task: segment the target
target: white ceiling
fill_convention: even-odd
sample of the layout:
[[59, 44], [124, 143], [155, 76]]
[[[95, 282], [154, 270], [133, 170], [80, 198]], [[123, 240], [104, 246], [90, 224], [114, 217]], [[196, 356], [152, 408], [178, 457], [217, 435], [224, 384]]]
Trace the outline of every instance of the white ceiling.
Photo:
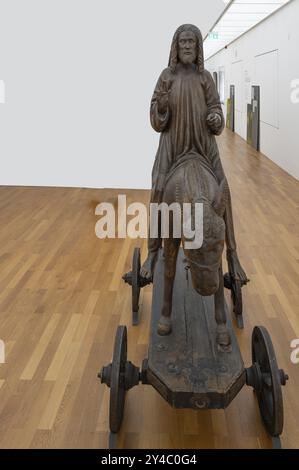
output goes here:
[[[205, 58], [207, 59], [247, 31], [267, 17], [276, 10], [290, 1], [291, 0], [234, 0], [231, 4], [228, 9], [220, 20], [212, 30], [205, 42], [204, 46], [205, 54]], [[230, 1], [224, 1], [228, 5]]]
[[[204, 38], [210, 30], [226, 8], [227, 4], [226, 0], [186, 0], [182, 3], [184, 7], [184, 12], [180, 11], [180, 15], [181, 17], [189, 15], [190, 21], [188, 22], [196, 24], [201, 30]], [[178, 2], [172, 0], [174, 4]], [[162, 4], [164, 0], [159, 2]], [[181, 21], [182, 24], [186, 21]]]

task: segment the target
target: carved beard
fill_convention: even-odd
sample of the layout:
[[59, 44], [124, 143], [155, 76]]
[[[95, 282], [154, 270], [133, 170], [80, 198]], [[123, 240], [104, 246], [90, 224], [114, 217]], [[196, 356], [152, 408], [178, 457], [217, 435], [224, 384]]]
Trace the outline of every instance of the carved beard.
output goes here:
[[184, 64], [184, 65], [188, 65], [194, 63], [196, 60], [197, 55], [196, 50], [192, 50], [189, 54], [186, 54], [185, 51], [179, 51], [178, 57], [180, 62]]

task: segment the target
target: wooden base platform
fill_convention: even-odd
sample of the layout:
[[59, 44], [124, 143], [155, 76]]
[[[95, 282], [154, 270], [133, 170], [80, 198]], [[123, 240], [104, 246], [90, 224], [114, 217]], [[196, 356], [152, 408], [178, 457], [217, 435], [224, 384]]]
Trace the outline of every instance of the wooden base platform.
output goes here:
[[246, 382], [246, 376], [243, 362], [228, 311], [226, 306], [227, 321], [232, 340], [232, 352], [220, 352], [217, 347], [216, 340], [216, 324], [214, 314], [214, 297], [201, 297], [192, 287], [191, 273], [187, 273], [183, 249], [181, 248], [178, 256], [176, 276], [174, 288], [173, 309], [172, 317], [173, 323], [173, 332], [168, 336], [164, 337], [157, 334], [157, 325], [161, 311], [163, 297], [164, 263], [162, 250], [161, 249], [155, 270], [153, 295], [150, 345], [149, 349], [147, 377], [148, 381], [173, 407], [198, 409], [227, 407]]

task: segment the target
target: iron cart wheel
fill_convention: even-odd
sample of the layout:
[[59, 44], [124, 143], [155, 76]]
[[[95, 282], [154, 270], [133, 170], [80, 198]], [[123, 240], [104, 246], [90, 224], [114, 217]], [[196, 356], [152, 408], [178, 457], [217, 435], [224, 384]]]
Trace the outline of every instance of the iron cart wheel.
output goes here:
[[244, 328], [243, 311], [242, 291], [241, 290], [241, 281], [236, 279], [232, 284], [232, 292], [231, 290], [232, 299], [234, 307], [234, 312], [236, 317], [237, 323], [238, 328], [242, 329]]
[[110, 389], [109, 422], [111, 433], [109, 439], [109, 448], [113, 448], [116, 447], [116, 435], [120, 429], [123, 420], [123, 416], [126, 392], [138, 384], [140, 379], [140, 375], [139, 368], [135, 366], [129, 361], [127, 361], [127, 330], [126, 326], [118, 326], [115, 338], [112, 364], [111, 362], [108, 366], [103, 367], [98, 376], [101, 380], [101, 382], [106, 384]]
[[244, 327], [243, 311], [242, 292], [242, 286], [246, 284], [237, 279], [235, 279], [227, 272], [224, 276], [224, 284], [225, 288], [231, 290], [231, 296], [233, 304], [233, 309], [236, 319], [237, 325], [239, 329], [243, 329]]
[[140, 289], [152, 283], [152, 279], [146, 279], [140, 276], [140, 270], [141, 266], [140, 259], [140, 247], [135, 247], [133, 255], [132, 266], [132, 271], [127, 273], [122, 276], [123, 280], [131, 286], [132, 286], [132, 324], [135, 326], [139, 324], [139, 305]]
[[247, 384], [253, 386], [257, 396], [260, 411], [263, 422], [268, 433], [273, 439], [273, 446], [279, 448], [280, 446], [280, 436], [283, 430], [283, 403], [281, 386], [286, 384], [288, 377], [283, 370], [278, 368], [277, 362], [272, 342], [269, 334], [266, 328], [261, 326], [256, 326], [253, 331], [252, 338], [252, 367], [246, 370], [247, 376]]
[[116, 433], [118, 432], [121, 426], [123, 418], [123, 414], [125, 399], [125, 370], [127, 359], [127, 328], [124, 326], [119, 326], [116, 333], [111, 373], [110, 396], [109, 421], [111, 432]]
[[134, 250], [132, 266], [132, 321], [133, 325], [139, 325], [139, 302], [141, 282], [140, 281], [140, 270], [141, 266], [140, 259], [140, 248], [136, 247]]

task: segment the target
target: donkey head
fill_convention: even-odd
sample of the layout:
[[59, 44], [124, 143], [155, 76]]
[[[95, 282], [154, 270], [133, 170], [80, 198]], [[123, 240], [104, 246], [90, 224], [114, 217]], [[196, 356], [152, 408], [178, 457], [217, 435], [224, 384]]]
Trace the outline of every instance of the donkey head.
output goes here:
[[[228, 186], [225, 178], [218, 187], [213, 202], [205, 198], [201, 198], [194, 202], [199, 202], [203, 203], [203, 214], [202, 227], [198, 227], [203, 231], [202, 243], [200, 247], [192, 249], [184, 249], [190, 268], [193, 287], [200, 295], [207, 296], [215, 294], [219, 287], [219, 269], [221, 264], [225, 238], [225, 225], [223, 217], [228, 197]], [[197, 230], [194, 218], [194, 210], [191, 211], [192, 226]], [[195, 240], [184, 236], [184, 242]]]

